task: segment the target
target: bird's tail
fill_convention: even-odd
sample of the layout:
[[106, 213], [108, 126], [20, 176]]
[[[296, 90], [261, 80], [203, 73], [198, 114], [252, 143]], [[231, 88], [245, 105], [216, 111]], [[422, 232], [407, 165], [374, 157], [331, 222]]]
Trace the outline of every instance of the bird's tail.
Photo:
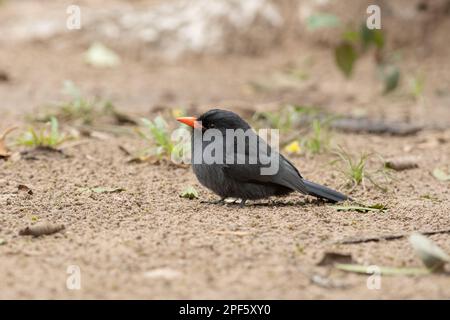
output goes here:
[[351, 200], [349, 197], [334, 190], [316, 183], [309, 181], [304, 179], [303, 181], [307, 189], [308, 194], [317, 197], [326, 199], [331, 201], [336, 202], [347, 200]]

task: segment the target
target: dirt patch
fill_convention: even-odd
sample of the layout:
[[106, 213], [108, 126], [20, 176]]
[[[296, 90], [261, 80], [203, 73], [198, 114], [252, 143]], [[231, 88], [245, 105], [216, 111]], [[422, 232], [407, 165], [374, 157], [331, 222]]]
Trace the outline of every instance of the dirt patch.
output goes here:
[[[362, 203], [384, 203], [389, 209], [383, 212], [339, 212], [327, 205], [299, 195], [250, 203], [244, 208], [203, 204], [201, 200], [215, 199], [214, 195], [199, 185], [191, 170], [167, 165], [129, 164], [120, 146], [137, 151], [144, 143], [137, 135], [112, 135], [104, 140], [89, 138], [86, 142], [64, 150], [65, 157], [49, 155], [34, 160], [0, 161], [0, 239], [1, 272], [0, 277], [0, 298], [150, 298], [261, 299], [364, 298], [448, 298], [450, 294], [450, 276], [443, 274], [415, 277], [383, 277], [381, 290], [369, 290], [366, 285], [367, 277], [348, 273], [317, 265], [324, 253], [330, 251], [350, 254], [357, 263], [370, 265], [420, 267], [421, 263], [406, 239], [345, 245], [335, 243], [345, 238], [437, 230], [450, 227], [449, 183], [435, 179], [431, 173], [436, 166], [449, 170], [450, 158], [448, 72], [450, 66], [445, 51], [434, 51], [433, 55], [420, 60], [420, 66], [428, 76], [424, 99], [418, 102], [405, 95], [406, 87], [401, 88], [400, 93], [387, 96], [380, 95], [370, 59], [362, 59], [353, 80], [345, 82], [335, 66], [329, 49], [300, 42], [283, 45], [283, 50], [270, 51], [261, 56], [190, 57], [177, 63], [157, 64], [127, 55], [119, 67], [112, 69], [94, 69], [83, 63], [83, 53], [86, 49], [67, 39], [57, 45], [42, 43], [17, 43], [0, 52], [0, 69], [8, 73], [8, 81], [0, 81], [1, 110], [0, 131], [17, 124], [22, 132], [29, 126], [26, 117], [50, 102], [65, 99], [61, 91], [63, 81], [69, 79], [78, 85], [85, 95], [113, 101], [121, 111], [137, 116], [153, 118], [159, 110], [182, 106], [196, 113], [217, 106], [234, 110], [249, 119], [254, 110], [274, 110], [284, 103], [315, 106], [336, 113], [353, 114], [364, 110], [366, 117], [398, 120], [428, 126], [416, 135], [402, 137], [333, 133], [333, 144], [342, 146], [352, 153], [374, 152], [387, 159], [407, 154], [415, 158], [417, 168], [394, 172], [385, 192], [369, 184], [365, 190], [359, 186], [351, 194]], [[334, 156], [327, 153], [315, 156], [289, 156], [305, 178], [337, 188], [342, 184], [342, 177], [330, 163]], [[59, 233], [39, 237], [19, 236], [19, 231], [31, 224], [43, 221], [66, 226]], [[68, 266], [79, 266], [81, 273], [81, 290], [67, 290]], [[279, 81], [279, 76], [293, 65], [310, 75], [303, 81]], [[413, 51], [407, 51], [402, 64], [402, 71], [406, 76], [414, 74], [419, 60]], [[188, 184], [194, 186], [200, 192], [200, 199], [183, 199], [178, 196]], [[440, 234], [429, 237], [446, 251], [450, 253], [450, 234]], [[316, 274], [342, 284], [333, 288], [317, 285]], [[7, 140], [13, 152], [19, 149], [11, 144], [20, 132], [12, 132]], [[124, 189], [119, 192], [92, 192], [97, 187]], [[27, 185], [34, 192], [18, 192], [18, 185]]]

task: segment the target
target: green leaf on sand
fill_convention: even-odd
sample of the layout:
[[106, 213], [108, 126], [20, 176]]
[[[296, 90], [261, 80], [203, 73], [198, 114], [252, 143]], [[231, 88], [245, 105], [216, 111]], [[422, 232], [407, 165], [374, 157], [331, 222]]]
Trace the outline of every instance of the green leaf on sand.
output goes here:
[[180, 195], [180, 197], [189, 199], [193, 199], [198, 198], [198, 194], [197, 190], [193, 187], [187, 187]]
[[382, 31], [377, 29], [368, 29], [366, 25], [367, 24], [363, 24], [361, 28], [360, 35], [362, 41], [363, 49], [366, 50], [371, 44], [375, 45], [378, 49], [382, 49], [384, 46], [384, 35]]

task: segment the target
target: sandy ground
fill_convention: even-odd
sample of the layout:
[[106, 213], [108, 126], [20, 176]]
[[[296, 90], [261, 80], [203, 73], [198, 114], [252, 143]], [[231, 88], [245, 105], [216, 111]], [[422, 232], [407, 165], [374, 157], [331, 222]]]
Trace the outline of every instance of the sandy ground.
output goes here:
[[[161, 107], [191, 107], [198, 112], [216, 105], [236, 111], [248, 119], [248, 111], [285, 102], [320, 106], [324, 109], [350, 113], [364, 108], [369, 116], [404, 120], [427, 125], [439, 125], [440, 130], [425, 130], [414, 136], [396, 137], [334, 133], [332, 143], [342, 145], [352, 153], [375, 152], [385, 158], [407, 154], [417, 156], [419, 168], [394, 173], [386, 193], [370, 185], [356, 188], [351, 195], [362, 202], [387, 204], [388, 211], [368, 213], [339, 212], [325, 204], [294, 194], [286, 198], [250, 203], [244, 208], [203, 204], [199, 200], [215, 199], [215, 195], [200, 186], [190, 169], [167, 165], [129, 164], [119, 146], [138, 151], [144, 142], [136, 135], [111, 135], [106, 140], [85, 139], [85, 143], [65, 149], [66, 157], [56, 154], [42, 155], [38, 160], [0, 161], [0, 238], [6, 242], [0, 246], [0, 298], [57, 298], [154, 299], [163, 298], [246, 299], [428, 298], [437, 299], [450, 298], [450, 277], [446, 274], [410, 277], [402, 276], [383, 276], [380, 290], [368, 290], [366, 277], [316, 265], [326, 251], [349, 253], [359, 264], [400, 267], [420, 267], [421, 263], [406, 239], [349, 245], [335, 244], [340, 240], [351, 237], [361, 237], [435, 230], [450, 228], [449, 184], [435, 179], [430, 172], [437, 167], [450, 169], [450, 130], [441, 128], [449, 125], [450, 95], [436, 95], [436, 89], [449, 90], [448, 59], [431, 56], [421, 60], [421, 66], [428, 76], [425, 98], [420, 104], [401, 94], [383, 97], [376, 91], [378, 83], [371, 71], [357, 73], [352, 81], [346, 82], [336, 69], [328, 49], [319, 47], [307, 50], [301, 43], [257, 57], [211, 57], [187, 59], [177, 64], [144, 63], [128, 57], [120, 67], [108, 70], [98, 70], [84, 65], [81, 55], [85, 48], [70, 45], [54, 47], [38, 43], [13, 45], [0, 52], [0, 69], [10, 74], [10, 82], [0, 82], [0, 129], [18, 124], [24, 131], [27, 127], [26, 116], [49, 102], [61, 99], [61, 83], [68, 78], [78, 84], [85, 94], [111, 100], [125, 113], [153, 118]], [[313, 157], [299, 156], [289, 157], [306, 178], [338, 188], [343, 178], [330, 163], [334, 156], [327, 153]], [[260, 92], [251, 91], [248, 83], [268, 79], [291, 63], [306, 69], [310, 77], [294, 87], [286, 87]], [[57, 234], [35, 238], [18, 235], [18, 231], [37, 220], [65, 224], [66, 230]], [[81, 290], [70, 290], [66, 288], [67, 267], [77, 265], [81, 272]], [[180, 199], [179, 194], [189, 184], [200, 190], [200, 199]], [[413, 74], [417, 67], [417, 57], [407, 55], [402, 66], [406, 75]], [[97, 194], [85, 189], [99, 186], [125, 188], [121, 193]], [[450, 234], [442, 234], [429, 237], [450, 253]], [[328, 280], [329, 287], [319, 285], [311, 280], [317, 274]], [[25, 184], [33, 190], [33, 195], [18, 191], [18, 184]], [[370, 62], [362, 60], [360, 70], [370, 68]], [[375, 157], [367, 166], [375, 170], [378, 164]], [[165, 276], [150, 276], [161, 269]], [[12, 145], [15, 133], [8, 142]]]

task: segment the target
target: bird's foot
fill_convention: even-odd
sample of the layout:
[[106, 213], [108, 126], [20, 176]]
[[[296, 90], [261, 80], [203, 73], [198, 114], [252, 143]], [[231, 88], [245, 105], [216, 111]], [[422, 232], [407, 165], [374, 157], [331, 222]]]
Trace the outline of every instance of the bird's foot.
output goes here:
[[241, 209], [242, 208], [245, 206], [246, 201], [245, 199], [241, 199], [239, 203], [238, 201], [240, 200], [238, 199], [229, 198], [230, 199], [226, 200], [227, 198], [220, 198], [222, 199], [212, 200], [213, 201], [207, 200], [203, 200], [199, 202], [204, 204], [223, 205], [239, 205]]
[[239, 199], [230, 198], [231, 201], [225, 201], [226, 205], [239, 205], [240, 208], [243, 208], [245, 205], [246, 200], [245, 199], [241, 199], [239, 202]]

